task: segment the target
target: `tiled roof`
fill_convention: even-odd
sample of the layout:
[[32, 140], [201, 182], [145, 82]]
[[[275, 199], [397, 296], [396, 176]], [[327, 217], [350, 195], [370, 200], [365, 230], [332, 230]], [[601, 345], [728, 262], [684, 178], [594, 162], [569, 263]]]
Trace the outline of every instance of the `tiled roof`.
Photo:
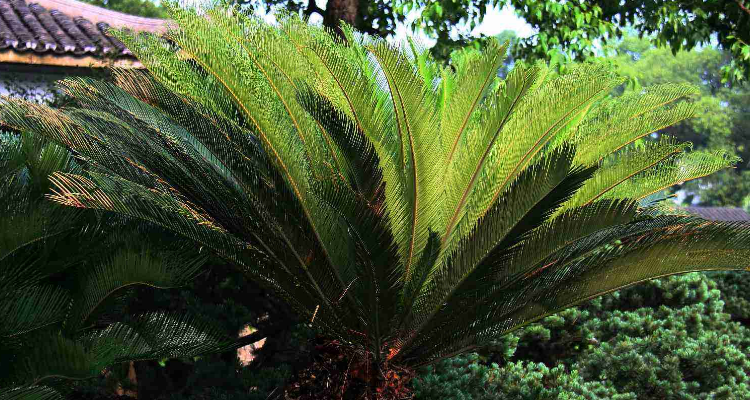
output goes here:
[[750, 221], [750, 215], [741, 208], [725, 207], [686, 207], [687, 211], [707, 220], [722, 221]]
[[38, 0], [28, 3], [24, 0], [0, 0], [0, 51], [12, 51], [22, 53], [34, 53], [42, 55], [100, 56], [126, 57], [132, 55], [121, 41], [106, 33], [110, 25], [127, 26], [135, 30], [157, 31], [166, 26], [166, 21], [162, 20], [131, 16], [103, 9], [73, 0]]

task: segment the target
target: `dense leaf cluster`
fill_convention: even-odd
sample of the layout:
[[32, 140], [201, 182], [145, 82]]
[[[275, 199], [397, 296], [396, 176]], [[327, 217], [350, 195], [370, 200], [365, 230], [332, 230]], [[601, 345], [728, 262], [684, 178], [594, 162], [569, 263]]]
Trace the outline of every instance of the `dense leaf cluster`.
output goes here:
[[623, 399], [736, 399], [750, 396], [750, 330], [727, 313], [725, 306], [736, 299], [736, 293], [718, 290], [724, 287], [748, 290], [741, 274], [722, 273], [711, 277], [698, 274], [689, 274], [652, 281], [599, 298], [577, 308], [564, 311], [514, 333], [483, 353], [457, 357], [427, 368], [414, 382], [417, 398], [428, 399]]

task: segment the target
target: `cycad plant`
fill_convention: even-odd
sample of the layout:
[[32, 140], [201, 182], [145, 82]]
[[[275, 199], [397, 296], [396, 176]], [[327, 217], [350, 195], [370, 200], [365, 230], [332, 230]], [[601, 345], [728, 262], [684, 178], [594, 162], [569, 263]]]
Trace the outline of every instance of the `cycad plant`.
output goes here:
[[158, 224], [209, 248], [279, 295], [321, 333], [320, 348], [329, 361], [343, 360], [342, 379], [318, 394], [303, 387], [323, 378], [313, 365], [290, 389], [290, 395], [330, 398], [358, 390], [369, 398], [399, 398], [413, 369], [480, 347], [501, 335], [580, 302], [649, 279], [688, 271], [746, 269], [750, 263], [750, 226], [715, 222], [677, 214], [659, 202], [662, 189], [732, 166], [737, 161], [722, 153], [688, 152], [688, 145], [663, 136], [653, 141], [650, 135], [695, 113], [691, 87], [667, 84], [616, 98], [609, 94], [624, 81], [600, 65], [579, 65], [560, 75], [541, 65], [514, 68], [504, 80], [496, 77], [507, 48], [491, 40], [484, 52], [461, 51], [447, 67], [436, 63], [413, 43], [399, 47], [344, 28], [344, 39], [290, 16], [274, 26], [232, 9], [193, 10], [170, 6], [175, 26], [165, 37], [119, 34], [149, 71], [115, 70], [115, 84], [82, 78], [65, 80], [61, 86], [78, 101], [75, 108], [30, 107], [22, 101], [6, 100], [2, 108], [3, 124], [43, 135], [73, 150], [86, 166], [86, 173], [54, 173], [50, 199], [67, 206], [106, 210]]
[[[138, 220], [128, 220], [118, 215], [61, 206], [43, 198], [50, 190], [49, 175], [55, 172], [85, 174], [80, 163], [67, 149], [29, 132], [0, 132], [0, 326], [0, 398], [21, 399], [32, 398], [55, 399], [68, 392], [73, 381], [99, 376], [103, 369], [118, 363], [145, 358], [188, 356], [229, 346], [236, 340], [221, 336], [222, 330], [212, 321], [199, 321], [197, 317], [176, 312], [150, 311], [131, 315], [123, 314], [135, 284], [163, 288], [183, 285], [199, 273], [207, 255], [158, 228]], [[206, 334], [225, 340], [217, 346], [206, 340]], [[181, 322], [185, 328], [175, 329]]]

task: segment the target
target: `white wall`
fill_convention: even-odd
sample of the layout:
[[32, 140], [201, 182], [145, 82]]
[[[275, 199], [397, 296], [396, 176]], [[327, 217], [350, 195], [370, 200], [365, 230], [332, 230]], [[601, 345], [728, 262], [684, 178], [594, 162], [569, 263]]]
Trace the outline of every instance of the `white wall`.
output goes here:
[[65, 78], [66, 74], [42, 71], [32, 66], [22, 66], [10, 69], [6, 68], [0, 69], [0, 95], [5, 96], [22, 97], [28, 100], [37, 102], [50, 101], [54, 98], [54, 82], [61, 79]]

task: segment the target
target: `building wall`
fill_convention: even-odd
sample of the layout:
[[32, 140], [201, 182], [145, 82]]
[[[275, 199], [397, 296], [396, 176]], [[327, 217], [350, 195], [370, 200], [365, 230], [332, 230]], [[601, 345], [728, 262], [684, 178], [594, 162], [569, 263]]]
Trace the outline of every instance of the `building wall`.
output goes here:
[[0, 63], [0, 96], [7, 96], [20, 97], [30, 101], [48, 103], [53, 102], [60, 97], [60, 92], [56, 88], [55, 82], [73, 76], [105, 76], [105, 69], [52, 67], [48, 66], [17, 64]]
[[21, 97], [28, 100], [38, 102], [49, 102], [53, 101], [55, 97], [54, 82], [59, 79], [64, 78], [64, 75], [46, 73], [38, 71], [18, 72], [0, 71], [0, 95], [4, 96]]

